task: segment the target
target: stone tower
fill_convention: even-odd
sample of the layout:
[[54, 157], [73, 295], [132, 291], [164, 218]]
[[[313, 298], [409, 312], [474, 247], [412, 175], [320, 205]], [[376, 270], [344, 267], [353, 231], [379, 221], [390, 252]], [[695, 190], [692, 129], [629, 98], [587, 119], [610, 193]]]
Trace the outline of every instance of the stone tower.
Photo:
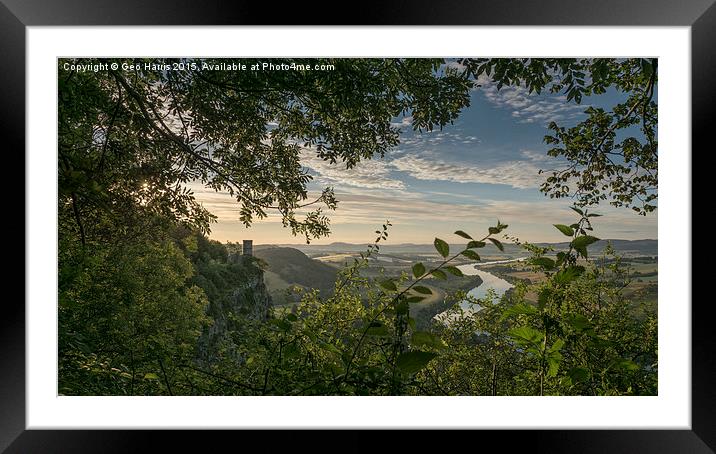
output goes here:
[[243, 240], [243, 248], [242, 246], [243, 251], [243, 255], [248, 256], [252, 256], [253, 254], [253, 249], [252, 240]]

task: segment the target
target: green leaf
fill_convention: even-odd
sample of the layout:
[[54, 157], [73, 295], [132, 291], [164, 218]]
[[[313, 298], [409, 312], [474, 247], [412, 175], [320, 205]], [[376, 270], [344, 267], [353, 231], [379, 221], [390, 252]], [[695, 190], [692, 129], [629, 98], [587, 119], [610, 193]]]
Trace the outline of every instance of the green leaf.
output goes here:
[[411, 345], [416, 346], [426, 346], [435, 348], [439, 349], [443, 349], [447, 347], [447, 344], [440, 337], [428, 332], [417, 331], [412, 334], [411, 339]]
[[599, 217], [603, 216], [601, 214], [591, 213], [587, 215], [588, 219], [590, 217]]
[[566, 284], [577, 278], [579, 276], [586, 270], [583, 266], [576, 265], [578, 266], [571, 266], [562, 270], [561, 270], [554, 275], [554, 281], [559, 284]]
[[286, 319], [290, 321], [290, 322], [294, 322], [298, 320], [297, 316], [295, 314], [291, 313], [289, 313], [286, 317]]
[[406, 300], [402, 300], [397, 303], [396, 308], [396, 313], [399, 315], [404, 315], [409, 313], [409, 305], [407, 301]]
[[386, 337], [390, 335], [390, 333], [388, 329], [385, 325], [381, 325], [379, 326], [371, 326], [367, 329], [366, 334], [370, 336], [381, 337]]
[[599, 238], [592, 236], [587, 235], [583, 235], [576, 238], [571, 242], [572, 247], [576, 249], [584, 248], [600, 240]]
[[564, 345], [564, 341], [563, 340], [558, 338], [558, 340], [557, 338], [551, 347], [550, 346], [549, 352], [556, 352], [560, 350], [561, 350]]
[[532, 258], [529, 262], [533, 265], [539, 266], [547, 270], [551, 270], [551, 269], [555, 268], [555, 261], [549, 258], [545, 257], [538, 257], [534, 258]]
[[324, 342], [322, 342], [319, 344], [322, 349], [335, 353], [340, 354], [341, 352], [339, 348], [334, 345], [330, 343]]
[[569, 313], [565, 315], [565, 319], [567, 323], [571, 326], [577, 331], [582, 331], [590, 328], [591, 324], [588, 318], [581, 314], [575, 313]]
[[540, 292], [538, 298], [538, 309], [543, 310], [549, 300], [549, 298], [552, 294], [552, 290], [548, 288], [546, 288], [541, 291]]
[[566, 236], [571, 237], [574, 235], [574, 231], [572, 227], [566, 225], [560, 224], [554, 224], [555, 227]]
[[537, 309], [533, 306], [528, 304], [524, 304], [520, 303], [513, 306], [505, 310], [501, 316], [500, 321], [503, 321], [509, 317], [513, 315], [533, 315], [537, 313]]
[[580, 209], [576, 207], [570, 207], [573, 211], [577, 212], [579, 215], [583, 216], [584, 214], [584, 212]]
[[431, 360], [437, 356], [436, 353], [420, 351], [411, 351], [400, 354], [397, 358], [396, 364], [399, 369], [405, 373], [409, 374], [413, 374], [426, 367]]
[[434, 245], [439, 254], [444, 258], [446, 258], [449, 254], [449, 247], [447, 243], [443, 240], [438, 238], [435, 238], [434, 243]]
[[290, 322], [284, 319], [271, 319], [269, 323], [270, 323], [276, 326], [281, 330], [286, 332], [290, 330], [292, 326]]
[[631, 371], [635, 371], [639, 369], [639, 365], [634, 362], [628, 359], [626, 359], [622, 358], [615, 363], [615, 366], [618, 368]]
[[599, 348], [608, 348], [613, 346], [614, 342], [599, 336], [593, 335], [591, 341], [591, 343], [595, 346]]
[[478, 261], [480, 260], [480, 256], [475, 252], [471, 250], [468, 249], [463, 251], [462, 250], [461, 254], [473, 260]]
[[500, 230], [496, 227], [489, 227], [488, 230], [490, 234], [496, 234], [500, 232]]
[[419, 293], [426, 294], [432, 294], [432, 290], [430, 288], [423, 286], [415, 286], [411, 288]]
[[415, 303], [422, 302], [425, 298], [426, 297], [418, 296], [408, 296], [410, 297], [405, 297], [405, 301], [408, 303]]
[[557, 253], [557, 257], [556, 266], [560, 266], [563, 263], [567, 256], [566, 252], [562, 251]]
[[290, 359], [298, 357], [301, 353], [299, 347], [295, 344], [297, 343], [290, 343], [283, 348], [282, 353], [284, 359]]
[[648, 59], [641, 59], [640, 64], [645, 78], [650, 78], [653, 73], [654, 69], [651, 63]]
[[492, 238], [488, 238], [500, 251], [504, 251], [504, 247], [502, 243], [496, 239]]
[[570, 369], [567, 373], [573, 383], [583, 382], [587, 381], [589, 377], [589, 373], [587, 369], [579, 367], [575, 367]]
[[157, 374], [153, 373], [147, 373], [144, 375], [144, 379], [151, 380], [159, 380], [159, 376]]
[[481, 248], [485, 246], [486, 244], [485, 242], [481, 241], [471, 241], [467, 244], [467, 248], [469, 249], [476, 248]]
[[459, 277], [465, 276], [464, 275], [460, 269], [454, 266], [445, 266], [443, 269], [452, 274]]
[[413, 265], [412, 270], [414, 277], [417, 278], [425, 274], [426, 270], [425, 266], [421, 263], [417, 263]]
[[431, 271], [431, 273], [434, 277], [438, 279], [445, 280], [447, 279], [447, 276], [443, 271], [439, 270], [436, 269], [436, 270]]
[[453, 232], [457, 235], [463, 238], [470, 240], [472, 240], [472, 237], [468, 234], [461, 230], [457, 230], [459, 231]]
[[551, 352], [547, 357], [548, 371], [546, 375], [550, 377], [554, 377], [557, 375], [562, 358], [562, 355], [558, 352]]
[[539, 343], [543, 338], [543, 334], [539, 331], [531, 327], [527, 326], [510, 329], [508, 333], [516, 342], [523, 344], [528, 344], [535, 345]]
[[381, 287], [386, 290], [391, 291], [397, 291], [397, 287], [395, 283], [392, 280], [388, 279], [379, 282], [380, 287]]

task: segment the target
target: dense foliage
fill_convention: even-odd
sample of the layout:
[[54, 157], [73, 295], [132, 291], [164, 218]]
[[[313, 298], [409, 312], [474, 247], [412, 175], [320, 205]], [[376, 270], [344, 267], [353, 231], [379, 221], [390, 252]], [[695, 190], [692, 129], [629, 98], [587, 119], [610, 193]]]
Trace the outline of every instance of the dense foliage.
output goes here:
[[[227, 329], [231, 346], [201, 343], [212, 351], [209, 360], [198, 352], [200, 330], [212, 324], [204, 311], [215, 318], [222, 310], [207, 308], [207, 298], [216, 306], [226, 305], [233, 287], [262, 272], [254, 262], [232, 264], [222, 244], [206, 240], [201, 234], [176, 233], [173, 239], [158, 247], [138, 246], [136, 251], [97, 251], [60, 294], [61, 355], [59, 392], [71, 394], [216, 394], [285, 395], [308, 394], [354, 395], [383, 394], [449, 395], [652, 395], [657, 393], [657, 322], [653, 307], [636, 308], [621, 294], [628, 281], [618, 259], [587, 262], [589, 244], [597, 240], [584, 230], [592, 214], [586, 212], [576, 224], [555, 226], [572, 237], [570, 249], [548, 259], [544, 249], [525, 244], [534, 253], [529, 263], [550, 275], [543, 284], [520, 284], [502, 299], [477, 301], [460, 293], [456, 299], [469, 299], [478, 310], [464, 310], [458, 304], [435, 319], [428, 330], [418, 330], [409, 308], [432, 292], [421, 283], [426, 279], [446, 279], [463, 273], [451, 263], [460, 256], [479, 261], [480, 248], [503, 245], [495, 236], [508, 227], [499, 223], [478, 241], [463, 231], [455, 232], [467, 240], [465, 248], [451, 253], [446, 241], [435, 239], [435, 249], [445, 260], [431, 270], [421, 263], [413, 264], [411, 276], [373, 280], [360, 275], [387, 236], [387, 223], [373, 246], [349, 267], [340, 272], [333, 294], [326, 298], [316, 291], [307, 293], [295, 311], [269, 317], [268, 321], [236, 312]], [[536, 305], [527, 298], [528, 294], [538, 294]]]
[[59, 315], [59, 392], [65, 394], [128, 394], [185, 393], [189, 390], [178, 383], [173, 386], [168, 378], [176, 374], [181, 363], [193, 360], [198, 335], [210, 321], [206, 315], [207, 297], [203, 290], [189, 281], [195, 270], [191, 262], [171, 240], [158, 242], [142, 239], [132, 243], [87, 245], [81, 250], [60, 247]]
[[[656, 61], [638, 59], [616, 60], [465, 60], [458, 69], [439, 59], [309, 59], [273, 61], [288, 64], [334, 65], [334, 71], [237, 72], [205, 69], [226, 60], [105, 60], [119, 65], [139, 63], [129, 70], [75, 71], [68, 64], [92, 64], [94, 60], [59, 60], [58, 252], [59, 393], [80, 395], [277, 394], [396, 395], [657, 394], [656, 316], [650, 308], [637, 308], [622, 295], [627, 279], [617, 259], [589, 262], [593, 216], [585, 207], [606, 200], [649, 213], [656, 198], [656, 103], [652, 100], [656, 83]], [[307, 291], [295, 312], [273, 313], [268, 305], [235, 310], [237, 302], [256, 298], [264, 275], [259, 260], [237, 259], [233, 247], [206, 238], [213, 215], [198, 203], [186, 185], [195, 182], [234, 195], [246, 226], [274, 209], [281, 213], [285, 226], [308, 240], [329, 234], [329, 220], [320, 209], [304, 212], [311, 202], [306, 187], [310, 177], [299, 163], [305, 148], [333, 164], [352, 167], [361, 160], [381, 156], [399, 143], [399, 130], [390, 124], [397, 115], [411, 114], [416, 131], [449, 125], [469, 103], [469, 89], [485, 73], [498, 85], [522, 84], [533, 90], [566, 91], [570, 101], [611, 89], [628, 93], [628, 99], [610, 112], [589, 108], [588, 119], [569, 129], [550, 124], [551, 155], [565, 158], [571, 168], [547, 178], [543, 191], [555, 196], [577, 195], [575, 224], [554, 226], [570, 238], [570, 248], [553, 256], [542, 248], [524, 244], [532, 253], [531, 264], [549, 277], [538, 285], [521, 284], [500, 300], [476, 302], [482, 310], [465, 311], [456, 306], [426, 328], [418, 329], [410, 308], [431, 293], [425, 279], [446, 279], [463, 274], [454, 264], [458, 256], [479, 262], [481, 248], [498, 247], [507, 226], [499, 222], [480, 238], [457, 231], [466, 247], [452, 252], [446, 241], [436, 238], [434, 245], [443, 262], [432, 268], [418, 262], [402, 278], [367, 278], [362, 272], [388, 235], [389, 222], [377, 231], [376, 241], [356, 262], [339, 273], [333, 292]], [[332, 210], [337, 203], [329, 187], [315, 200]], [[616, 136], [641, 123], [641, 135]], [[184, 64], [184, 71], [166, 71], [164, 65]], [[565, 186], [576, 179], [575, 190]]]
[[[546, 282], [536, 285], [521, 284], [502, 300], [472, 301], [483, 309], [466, 311], [455, 305], [425, 331], [417, 330], [409, 308], [432, 291], [420, 283], [427, 278], [445, 279], [462, 272], [449, 264], [459, 256], [477, 257], [486, 240], [501, 243], [490, 234], [479, 240], [469, 240], [464, 248], [451, 255], [444, 241], [436, 239], [435, 246], [445, 261], [431, 270], [416, 262], [411, 276], [374, 282], [359, 275], [386, 234], [383, 230], [374, 247], [343, 272], [333, 295], [325, 299], [315, 292], [306, 296], [296, 311], [272, 319], [269, 324], [257, 323], [235, 336], [247, 347], [242, 361], [220, 361], [210, 372], [228, 383], [241, 384], [222, 391], [241, 394], [420, 395], [650, 395], [657, 393], [657, 320], [652, 308], [635, 308], [621, 295], [627, 279], [618, 262], [600, 266], [577, 260], [577, 255], [586, 255], [590, 238], [579, 227], [571, 242], [574, 247], [554, 261], [536, 252], [530, 262], [551, 275]], [[531, 304], [525, 296], [531, 292], [539, 295], [538, 304]], [[490, 231], [498, 232], [507, 227], [499, 224]]]

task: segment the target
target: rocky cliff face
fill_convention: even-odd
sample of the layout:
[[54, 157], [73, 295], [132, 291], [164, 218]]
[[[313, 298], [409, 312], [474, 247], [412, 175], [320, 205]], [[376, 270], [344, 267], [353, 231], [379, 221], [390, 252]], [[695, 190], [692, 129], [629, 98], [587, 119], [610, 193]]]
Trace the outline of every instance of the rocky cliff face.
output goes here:
[[246, 323], [252, 321], [264, 321], [268, 319], [272, 303], [271, 298], [264, 282], [264, 272], [257, 265], [253, 257], [242, 257], [230, 266], [230, 270], [236, 274], [236, 278], [230, 288], [226, 289], [223, 296], [216, 301], [211, 301], [207, 312], [214, 323], [205, 329], [198, 342], [198, 360], [202, 363], [212, 363], [218, 356], [239, 359], [232, 337], [239, 332]]

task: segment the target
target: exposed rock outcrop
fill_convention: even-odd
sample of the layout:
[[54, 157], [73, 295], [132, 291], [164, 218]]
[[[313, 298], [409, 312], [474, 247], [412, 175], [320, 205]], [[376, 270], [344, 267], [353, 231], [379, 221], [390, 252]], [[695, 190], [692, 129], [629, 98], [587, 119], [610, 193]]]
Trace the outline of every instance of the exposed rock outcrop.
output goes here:
[[236, 352], [232, 336], [239, 334], [242, 328], [247, 322], [268, 320], [272, 303], [271, 298], [264, 282], [264, 272], [258, 265], [255, 258], [243, 255], [240, 259], [229, 265], [232, 272], [237, 274], [232, 287], [225, 291], [223, 296], [217, 300], [211, 301], [207, 312], [213, 323], [205, 329], [198, 341], [198, 359], [200, 363], [209, 364], [219, 357], [227, 357], [239, 360], [241, 356]]

